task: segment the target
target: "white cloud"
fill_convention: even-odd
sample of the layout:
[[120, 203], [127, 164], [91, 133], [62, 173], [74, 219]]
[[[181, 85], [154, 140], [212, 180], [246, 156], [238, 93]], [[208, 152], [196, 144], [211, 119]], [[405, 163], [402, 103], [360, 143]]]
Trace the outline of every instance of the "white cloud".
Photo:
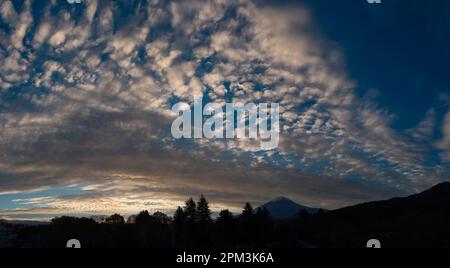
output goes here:
[[64, 29], [66, 30], [61, 30], [53, 34], [53, 36], [49, 39], [49, 43], [53, 46], [59, 46], [65, 42], [67, 34], [72, 30], [69, 29]]
[[49, 36], [51, 29], [51, 24], [49, 23], [44, 23], [42, 24], [41, 24], [37, 33], [35, 34], [34, 39], [34, 46], [37, 47], [41, 46], [47, 39]]
[[88, 4], [85, 12], [85, 16], [87, 21], [87, 23], [92, 23], [92, 22], [97, 11], [98, 4], [97, 0], [91, 0], [86, 4]]
[[11, 1], [3, 1], [0, 6], [0, 12], [3, 19], [7, 22], [11, 24], [16, 23], [17, 21], [18, 16]]
[[22, 13], [20, 17], [19, 22], [16, 26], [16, 29], [14, 34], [12, 35], [11, 40], [12, 45], [17, 49], [22, 49], [23, 45], [24, 38], [28, 30], [28, 29], [32, 23], [33, 22], [31, 14], [28, 9], [29, 2], [25, 2], [27, 3], [27, 10]]
[[446, 160], [450, 161], [450, 112], [448, 112], [444, 119], [442, 127], [442, 132], [443, 136], [442, 140], [438, 143], [438, 148], [444, 151], [444, 155], [443, 156]]

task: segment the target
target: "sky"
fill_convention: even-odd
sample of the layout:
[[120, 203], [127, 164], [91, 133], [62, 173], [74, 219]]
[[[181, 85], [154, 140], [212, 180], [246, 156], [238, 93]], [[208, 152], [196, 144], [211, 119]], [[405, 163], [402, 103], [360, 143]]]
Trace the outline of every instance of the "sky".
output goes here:
[[[205, 195], [214, 211], [227, 208], [238, 212], [246, 201], [258, 205], [279, 196], [285, 196], [303, 205], [333, 209], [364, 202], [414, 194], [450, 179], [450, 5], [449, 1], [383, 0], [381, 4], [370, 4], [364, 0], [300, 0], [296, 1], [248, 0], [206, 0], [184, 1], [134, 0], [87, 0], [78, 5], [62, 0], [0, 0], [0, 219], [47, 219], [62, 215], [131, 215], [143, 210], [171, 212], [188, 198]], [[191, 103], [198, 93], [214, 103], [280, 103], [280, 146], [271, 150], [261, 150], [258, 141], [246, 139], [173, 139], [170, 130], [175, 116], [171, 106], [180, 101]]]

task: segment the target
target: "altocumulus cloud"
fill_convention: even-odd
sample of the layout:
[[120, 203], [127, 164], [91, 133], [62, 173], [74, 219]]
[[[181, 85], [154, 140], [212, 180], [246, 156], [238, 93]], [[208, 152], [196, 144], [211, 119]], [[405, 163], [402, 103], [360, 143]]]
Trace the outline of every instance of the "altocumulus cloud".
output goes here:
[[[0, 215], [59, 214], [69, 211], [80, 213], [133, 213], [140, 209], [172, 209], [188, 196], [203, 194], [213, 197], [215, 208], [225, 207], [238, 208], [243, 201], [260, 202], [278, 195], [287, 195], [307, 205], [333, 208], [359, 202], [416, 192], [445, 179], [448, 169], [438, 164], [430, 168], [428, 163], [427, 146], [416, 140], [427, 121], [406, 133], [400, 133], [389, 127], [394, 117], [369, 97], [361, 99], [355, 93], [356, 84], [345, 71], [345, 58], [337, 47], [315, 32], [314, 19], [308, 10], [298, 5], [281, 7], [241, 0], [181, 1], [103, 1], [91, 0], [82, 5], [70, 5], [61, 1], [28, 1], [19, 5], [3, 0], [0, 7], [0, 195], [36, 192], [51, 188], [79, 185], [80, 194], [68, 196], [42, 196], [38, 198], [15, 198], [12, 202], [29, 208], [2, 210]], [[174, 140], [170, 133], [170, 126], [175, 116], [171, 111], [173, 103], [179, 101], [192, 102], [192, 96], [199, 93], [216, 103], [237, 102], [278, 102], [281, 107], [281, 139], [279, 148], [271, 151], [259, 151], [259, 143], [251, 140]], [[438, 146], [448, 148], [448, 119], [446, 137]]]

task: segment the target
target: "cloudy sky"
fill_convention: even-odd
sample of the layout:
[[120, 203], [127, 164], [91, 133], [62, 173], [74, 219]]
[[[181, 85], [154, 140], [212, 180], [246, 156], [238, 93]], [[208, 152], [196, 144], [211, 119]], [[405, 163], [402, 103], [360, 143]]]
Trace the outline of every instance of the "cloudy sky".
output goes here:
[[[370, 5], [364, 0], [306, 0], [302, 1], [222, 0], [174, 1], [150, 0], [83, 0], [83, 4], [70, 4], [63, 0], [0, 0], [0, 217], [45, 219], [64, 214], [77, 215], [110, 214], [114, 212], [129, 215], [144, 209], [170, 211], [189, 197], [205, 194], [214, 209], [229, 208], [238, 212], [244, 201], [250, 201], [257, 205], [278, 196], [286, 196], [305, 205], [331, 209], [362, 202], [413, 194], [450, 179], [450, 5], [449, 1], [384, 0], [382, 5]], [[279, 103], [281, 115], [280, 146], [274, 150], [262, 151], [254, 140], [175, 140], [169, 132], [175, 116], [170, 109], [179, 101], [192, 102], [192, 96], [203, 92], [207, 101], [223, 104], [231, 102]]]

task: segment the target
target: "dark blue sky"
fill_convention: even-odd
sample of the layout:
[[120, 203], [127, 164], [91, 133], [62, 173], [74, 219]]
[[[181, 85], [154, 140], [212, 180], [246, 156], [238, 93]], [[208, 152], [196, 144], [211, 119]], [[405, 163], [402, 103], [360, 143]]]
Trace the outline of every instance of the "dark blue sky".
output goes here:
[[423, 119], [425, 113], [432, 107], [438, 106], [441, 114], [446, 111], [440, 98], [441, 94], [448, 94], [450, 90], [450, 2], [445, 0], [430, 1], [386, 0], [381, 4], [366, 5], [365, 1], [353, 0], [344, 1], [304, 1], [311, 9], [318, 22], [317, 26], [320, 31], [336, 42], [344, 51], [349, 73], [358, 81], [358, 90], [362, 97], [371, 87], [380, 91], [378, 102], [400, 117], [395, 122], [395, 126], [406, 129], [414, 126]]

